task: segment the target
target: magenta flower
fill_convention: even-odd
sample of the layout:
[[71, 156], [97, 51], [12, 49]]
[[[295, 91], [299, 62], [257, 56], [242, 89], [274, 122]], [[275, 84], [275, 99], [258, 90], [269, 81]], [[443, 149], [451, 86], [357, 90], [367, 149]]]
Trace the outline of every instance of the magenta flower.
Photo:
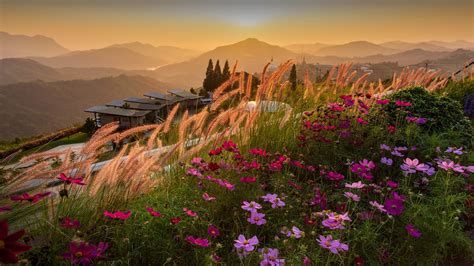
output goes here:
[[9, 198], [13, 201], [27, 201], [31, 203], [35, 203], [39, 201], [45, 197], [49, 196], [52, 193], [50, 192], [45, 192], [41, 193], [38, 193], [34, 195], [30, 195], [29, 193], [25, 193], [21, 195], [13, 195]]
[[328, 178], [331, 180], [335, 181], [339, 181], [344, 179], [344, 175], [341, 174], [333, 171], [329, 171], [327, 174]]
[[231, 152], [235, 152], [238, 151], [237, 144], [232, 141], [233, 140], [227, 140], [229, 141], [224, 141], [223, 145], [222, 143], [222, 148], [227, 151]]
[[358, 163], [364, 167], [369, 170], [373, 170], [376, 166], [374, 162], [372, 161], [366, 160], [368, 159], [363, 159], [362, 161], [358, 161], [360, 162]]
[[160, 212], [156, 211], [152, 208], [151, 207], [147, 207], [146, 210], [151, 216], [157, 217], [161, 217], [163, 215]]
[[237, 240], [234, 240], [234, 246], [238, 251], [242, 251], [245, 257], [248, 253], [253, 251], [255, 248], [255, 246], [259, 244], [259, 241], [257, 237], [255, 236], [247, 240], [243, 234], [239, 235]]
[[402, 101], [403, 100], [398, 100], [395, 102], [396, 106], [403, 107], [408, 107], [412, 105], [410, 102]]
[[417, 238], [421, 237], [422, 233], [411, 224], [407, 224], [405, 227], [406, 231], [412, 236], [416, 238]]
[[272, 204], [271, 207], [274, 208], [283, 207], [285, 206], [285, 202], [283, 202], [280, 198], [279, 199], [277, 194], [267, 194], [267, 195], [260, 197], [266, 202], [268, 202]]
[[398, 187], [398, 183], [391, 180], [389, 180], [386, 182], [387, 186], [388, 186], [392, 188], [396, 188]]
[[187, 170], [187, 174], [190, 175], [198, 177], [202, 177], [202, 173], [197, 169], [195, 168], [191, 168]]
[[171, 224], [175, 225], [179, 223], [181, 220], [181, 218], [179, 217], [171, 217], [170, 220]]
[[70, 261], [73, 264], [92, 265], [94, 260], [101, 258], [104, 254], [105, 250], [108, 248], [108, 244], [102, 242], [97, 246], [82, 242], [80, 243], [71, 242], [69, 245], [69, 251], [62, 254], [63, 258]]
[[359, 117], [356, 119], [357, 123], [358, 123], [362, 125], [366, 125], [369, 123], [367, 121], [360, 117]]
[[79, 221], [78, 220], [74, 220], [68, 217], [63, 217], [65, 218], [60, 219], [60, 226], [64, 228], [79, 228], [81, 225]]
[[206, 201], [212, 201], [216, 199], [216, 197], [211, 196], [207, 193], [203, 193], [202, 198]]
[[346, 182], [345, 186], [346, 188], [361, 189], [365, 187], [366, 185], [360, 181], [350, 184], [347, 184]]
[[392, 198], [389, 198], [385, 200], [384, 207], [387, 213], [391, 215], [395, 215], [396, 216], [401, 215], [404, 209], [404, 201], [399, 198], [393, 197], [392, 195]]
[[10, 206], [0, 206], [0, 213], [10, 211], [12, 210], [12, 207]]
[[305, 256], [303, 260], [303, 264], [304, 266], [311, 265], [312, 261], [311, 260], [309, 257]]
[[219, 230], [216, 226], [212, 225], [209, 225], [207, 231], [210, 236], [214, 238], [218, 237], [220, 235], [220, 231]]
[[198, 215], [197, 213], [187, 208], [183, 208], [183, 212], [187, 215], [191, 217], [197, 217]]
[[0, 263], [10, 264], [17, 263], [18, 259], [17, 255], [25, 252], [31, 249], [31, 246], [25, 245], [18, 241], [26, 234], [24, 229], [9, 234], [9, 226], [8, 221], [4, 220], [0, 222], [0, 242], [2, 245], [0, 251]]
[[448, 153], [452, 153], [457, 155], [461, 155], [465, 152], [461, 151], [463, 150], [463, 147], [459, 148], [453, 147], [448, 147], [445, 152]]
[[186, 236], [185, 240], [190, 243], [194, 245], [196, 245], [202, 247], [209, 247], [210, 243], [208, 239], [200, 238], [196, 238], [193, 236], [189, 235], [187, 236]]
[[430, 167], [428, 165], [421, 163], [420, 163], [418, 159], [414, 159], [406, 158], [404, 161], [404, 162], [400, 167], [403, 171], [405, 175], [416, 173], [417, 171], [421, 172], [425, 172], [429, 170]]
[[244, 210], [251, 212], [257, 212], [259, 208], [260, 210], [262, 207], [262, 206], [254, 201], [251, 201], [250, 203], [246, 201], [244, 201], [242, 206], [240, 207]]
[[191, 161], [192, 164], [199, 166], [203, 164], [204, 162], [203, 158], [199, 157], [194, 157]]
[[438, 167], [445, 170], [445, 171], [449, 171], [451, 170], [455, 172], [462, 173], [464, 172], [464, 168], [461, 165], [457, 164], [450, 160], [447, 160], [443, 161], [438, 161]]
[[240, 182], [245, 183], [255, 183], [257, 179], [255, 178], [257, 177], [242, 177], [241, 179], [240, 177]]
[[257, 148], [253, 148], [249, 150], [249, 153], [253, 155], [264, 157], [266, 157], [270, 155], [263, 149]]
[[223, 149], [220, 147], [217, 148], [209, 151], [209, 155], [212, 156], [216, 156], [221, 154]]
[[318, 240], [317, 241], [321, 247], [322, 247], [331, 251], [332, 253], [337, 254], [341, 251], [347, 251], [349, 247], [347, 246], [349, 245], [341, 243], [339, 240], [333, 240], [333, 236], [329, 235], [327, 237], [320, 235]]
[[253, 211], [250, 213], [250, 217], [246, 220], [252, 224], [258, 225], [262, 225], [266, 223], [265, 216], [265, 214], [256, 212], [257, 211]]
[[391, 151], [391, 150], [390, 146], [389, 146], [385, 144], [381, 144], [380, 147], [381, 150]]
[[351, 192], [345, 192], [344, 195], [345, 197], [350, 199], [356, 202], [360, 201], [360, 196], [358, 196], [358, 195]]
[[294, 225], [291, 229], [291, 230], [286, 231], [282, 231], [282, 233], [286, 235], [288, 237], [292, 237], [296, 239], [302, 238], [304, 236], [304, 232], [295, 226]]
[[376, 103], [380, 105], [385, 105], [389, 104], [390, 100], [388, 99], [380, 99], [376, 100]]
[[126, 219], [130, 218], [131, 214], [131, 211], [127, 211], [123, 212], [119, 211], [115, 212], [104, 211], [104, 216], [114, 219], [122, 220], [126, 220]]
[[82, 177], [76, 178], [69, 177], [67, 176], [63, 173], [61, 173], [58, 178], [59, 179], [63, 181], [64, 181], [65, 184], [72, 184], [81, 185], [85, 185], [85, 184]]
[[263, 249], [262, 252], [263, 256], [263, 260], [260, 262], [260, 266], [281, 266], [285, 265], [284, 259], [278, 259], [279, 253], [278, 249], [269, 248], [267, 249]]

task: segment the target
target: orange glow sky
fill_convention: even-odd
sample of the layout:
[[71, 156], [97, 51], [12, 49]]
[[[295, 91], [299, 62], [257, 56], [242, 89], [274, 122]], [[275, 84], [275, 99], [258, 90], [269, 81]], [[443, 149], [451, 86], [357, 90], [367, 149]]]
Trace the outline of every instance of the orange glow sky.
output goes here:
[[217, 46], [236, 42], [249, 37], [254, 37], [267, 42], [280, 45], [295, 43], [342, 43], [357, 40], [380, 42], [396, 40], [413, 41], [440, 40], [444, 41], [463, 40], [474, 41], [474, 0], [402, 0], [398, 1], [386, 0], [250, 0], [174, 0], [137, 0], [133, 1], [117, 0], [40, 0], [0, 0], [0, 30], [15, 34], [35, 35], [39, 34], [51, 37], [67, 48], [72, 49], [86, 49], [103, 47], [111, 44], [137, 41], [159, 45], [172, 45], [199, 50], [207, 50]]

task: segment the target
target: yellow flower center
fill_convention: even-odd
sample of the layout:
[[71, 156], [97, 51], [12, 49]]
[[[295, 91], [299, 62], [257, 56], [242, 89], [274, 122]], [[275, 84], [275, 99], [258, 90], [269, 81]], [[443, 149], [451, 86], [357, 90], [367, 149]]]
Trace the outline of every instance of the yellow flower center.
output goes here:
[[0, 249], [4, 249], [5, 247], [5, 242], [2, 240], [0, 240]]
[[77, 257], [82, 257], [83, 255], [83, 253], [81, 252], [76, 252], [75, 255]]

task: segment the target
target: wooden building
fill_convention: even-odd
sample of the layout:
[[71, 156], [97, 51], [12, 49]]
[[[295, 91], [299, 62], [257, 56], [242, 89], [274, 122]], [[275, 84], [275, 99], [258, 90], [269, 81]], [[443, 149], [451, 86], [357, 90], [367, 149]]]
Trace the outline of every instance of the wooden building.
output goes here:
[[91, 107], [85, 110], [84, 112], [93, 113], [97, 127], [113, 122], [119, 122], [119, 129], [126, 129], [139, 126], [144, 125], [146, 120], [146, 116], [152, 111], [148, 111], [129, 109], [125, 109], [107, 106], [97, 106]]

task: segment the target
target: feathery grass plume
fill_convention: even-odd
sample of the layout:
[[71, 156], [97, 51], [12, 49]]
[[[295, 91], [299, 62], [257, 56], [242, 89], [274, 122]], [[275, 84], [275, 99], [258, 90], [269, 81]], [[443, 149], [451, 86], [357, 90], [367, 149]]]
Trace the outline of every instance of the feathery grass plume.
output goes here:
[[218, 107], [227, 100], [232, 97], [238, 94], [239, 92], [239, 88], [237, 88], [223, 95], [213, 102], [211, 106], [210, 105], [210, 110], [213, 111], [217, 110]]
[[264, 82], [266, 79], [266, 73], [268, 69], [269, 65], [270, 67], [271, 62], [268, 62], [264, 67], [262, 71], [261, 78], [261, 83], [265, 83]]
[[277, 100], [281, 101], [283, 99], [285, 91], [288, 90], [290, 83], [290, 81], [286, 80], [286, 81], [281, 84], [280, 83], [280, 88], [276, 97]]
[[107, 136], [116, 131], [119, 127], [119, 122], [112, 122], [106, 124], [101, 127], [94, 133], [90, 139], [90, 141], [95, 141], [102, 138]]
[[[309, 76], [309, 72], [307, 70], [304, 77], [304, 93], [303, 98], [305, 99], [310, 96], [314, 96], [314, 88], [313, 84], [310, 80]], [[280, 90], [281, 92], [281, 89]]]
[[180, 122], [178, 132], [178, 137], [179, 135], [178, 142], [181, 143], [182, 143], [179, 148], [178, 150], [178, 154], [180, 154], [184, 153], [185, 148], [184, 143], [185, 143], [186, 131], [188, 127], [190, 122], [188, 116], [188, 110], [186, 110]]
[[239, 74], [239, 94], [244, 95], [245, 93], [245, 72], [241, 71]]
[[194, 119], [192, 123], [193, 125], [190, 131], [196, 135], [198, 136], [202, 134], [204, 128], [204, 124], [209, 116], [210, 113], [209, 112], [206, 107], [206, 109], [203, 109], [199, 114], [194, 116]]
[[251, 98], [251, 94], [252, 86], [253, 75], [249, 74], [248, 73], [247, 84], [246, 82], [245, 97], [246, 95], [247, 99], [250, 99]]
[[235, 75], [238, 64], [238, 60], [236, 60], [236, 63], [235, 61], [234, 65], [232, 69], [231, 76], [234, 76]]
[[289, 120], [291, 116], [292, 112], [292, 108], [286, 108], [285, 113], [283, 117], [280, 122], [279, 127], [281, 130], [284, 126]]
[[116, 142], [120, 141], [130, 136], [138, 133], [142, 133], [146, 131], [153, 130], [157, 128], [163, 126], [160, 124], [152, 124], [150, 125], [144, 125], [136, 127], [131, 128], [120, 133], [119, 134], [116, 140]]
[[170, 128], [174, 118], [179, 108], [180, 104], [181, 103], [177, 103], [172, 109], [168, 115], [168, 116], [163, 125], [163, 133], [167, 133], [168, 132]]
[[49, 151], [44, 151], [46, 152], [34, 153], [32, 154], [22, 158], [18, 161], [21, 163], [31, 162], [33, 161], [44, 160], [56, 157], [58, 157], [64, 154], [64, 151], [57, 151], [53, 152]]
[[162, 123], [161, 125], [157, 126], [155, 130], [152, 133], [148, 139], [147, 144], [147, 149], [152, 149], [154, 146], [157, 140], [157, 138], [163, 127]]
[[213, 100], [215, 101], [219, 99], [224, 92], [225, 90], [234, 85], [234, 83], [238, 81], [239, 80], [239, 76], [236, 75], [231, 77], [226, 81], [224, 82], [214, 91], [213, 96]]
[[257, 106], [264, 96], [268, 96], [267, 93], [270, 88], [276, 83], [280, 81], [281, 77], [286, 73], [291, 66], [293, 62], [293, 60], [287, 60], [287, 61], [283, 63], [267, 78], [264, 81], [262, 80], [256, 94], [256, 98], [255, 101], [257, 102]]
[[226, 122], [229, 118], [231, 114], [231, 110], [227, 110], [222, 112], [212, 121], [211, 122], [208, 127], [208, 132], [207, 130], [206, 136], [207, 136], [211, 135], [214, 130], [215, 129]]
[[[359, 87], [365, 88], [364, 83], [369, 75], [371, 74], [369, 73], [365, 73], [359, 77], [352, 85], [352, 90], [358, 91]], [[362, 83], [362, 87], [361, 85]]]

